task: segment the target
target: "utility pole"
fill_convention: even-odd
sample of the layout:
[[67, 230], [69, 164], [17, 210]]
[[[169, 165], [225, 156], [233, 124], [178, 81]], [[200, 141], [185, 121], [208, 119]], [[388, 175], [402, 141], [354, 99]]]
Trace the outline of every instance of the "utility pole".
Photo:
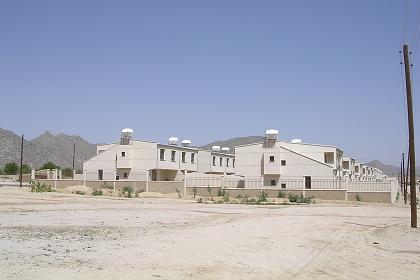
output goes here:
[[20, 160], [20, 174], [19, 178], [20, 184], [20, 188], [22, 188], [22, 181], [23, 175], [22, 177], [23, 167], [23, 147], [24, 141], [24, 137], [23, 133], [21, 139], [21, 143]]
[[402, 157], [402, 183], [403, 189], [404, 203], [407, 204], [407, 179], [405, 171], [405, 155], [403, 152]]
[[[401, 192], [402, 196], [404, 193], [403, 178], [404, 178], [403, 175], [404, 177], [403, 173], [404, 175], [403, 170], [403, 163], [401, 158], [400, 167], [400, 184]], [[404, 157], [404, 153], [402, 153], [402, 158]]]
[[417, 228], [417, 213], [416, 190], [415, 162], [415, 154], [414, 131], [413, 108], [410, 69], [408, 45], [404, 44], [403, 47], [404, 62], [405, 70], [406, 85], [407, 99], [408, 122], [409, 130], [409, 155], [410, 181], [410, 189], [411, 211], [411, 227]]
[[74, 143], [73, 150], [73, 158], [72, 165], [73, 173], [73, 177], [74, 179], [75, 169], [75, 154], [76, 146]]

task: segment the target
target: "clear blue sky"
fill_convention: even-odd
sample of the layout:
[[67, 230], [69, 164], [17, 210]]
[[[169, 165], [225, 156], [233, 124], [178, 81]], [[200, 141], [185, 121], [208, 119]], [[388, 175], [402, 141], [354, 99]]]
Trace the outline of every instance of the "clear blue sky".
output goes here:
[[[401, 48], [404, 1], [291, 1], [56, 1], [14, 1], [0, 0], [0, 127], [33, 138], [46, 130], [80, 135], [91, 142], [109, 142], [118, 139], [121, 128], [132, 127], [136, 138], [166, 142], [169, 136], [191, 139], [197, 145], [237, 136], [262, 135], [266, 128], [277, 128], [282, 139], [301, 138], [306, 142], [337, 145], [349, 154], [363, 161], [379, 159], [386, 163], [398, 165], [401, 152], [407, 149], [407, 132], [405, 98], [401, 86], [401, 70], [398, 52]], [[420, 22], [420, 3], [410, 0], [406, 36], [408, 43], [414, 47]], [[420, 63], [419, 57], [413, 53], [415, 104], [419, 104], [417, 67]], [[415, 116], [419, 116], [419, 108], [415, 106]]]

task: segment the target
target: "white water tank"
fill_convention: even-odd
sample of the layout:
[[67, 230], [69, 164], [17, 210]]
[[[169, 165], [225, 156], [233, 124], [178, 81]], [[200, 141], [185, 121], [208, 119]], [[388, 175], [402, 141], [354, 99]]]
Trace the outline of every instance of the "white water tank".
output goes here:
[[177, 146], [178, 144], [178, 138], [176, 137], [170, 137], [168, 140], [168, 144], [170, 145]]
[[274, 129], [268, 129], [265, 134], [267, 139], [277, 139], [278, 134], [279, 134], [278, 130]]
[[302, 140], [300, 139], [293, 139], [292, 138], [291, 143], [302, 143]]
[[224, 147], [220, 150], [222, 150], [222, 152], [227, 153], [229, 153], [230, 150], [229, 147]]
[[221, 149], [220, 146], [212, 146], [212, 151], [216, 152], [220, 152]]
[[187, 139], [183, 140], [182, 139], [181, 145], [184, 147], [189, 147], [191, 145], [191, 141], [189, 140], [185, 140]]
[[129, 128], [123, 128], [121, 132], [121, 137], [120, 144], [125, 145], [131, 144], [133, 139], [133, 129]]

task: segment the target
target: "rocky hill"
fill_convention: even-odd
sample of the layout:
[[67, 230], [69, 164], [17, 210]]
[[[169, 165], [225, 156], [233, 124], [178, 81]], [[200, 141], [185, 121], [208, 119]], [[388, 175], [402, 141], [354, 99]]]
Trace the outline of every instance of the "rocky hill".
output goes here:
[[[62, 134], [53, 135], [48, 130], [45, 133], [31, 140], [24, 140], [24, 162], [34, 168], [38, 168], [45, 162], [51, 161], [63, 168], [72, 166], [73, 144], [76, 144], [75, 168], [78, 169], [82, 167], [83, 161], [96, 154], [96, 145], [88, 142], [79, 136], [73, 136]], [[20, 153], [21, 137], [10, 131], [1, 129], [0, 130], [0, 166], [2, 166], [8, 162], [20, 162]]]

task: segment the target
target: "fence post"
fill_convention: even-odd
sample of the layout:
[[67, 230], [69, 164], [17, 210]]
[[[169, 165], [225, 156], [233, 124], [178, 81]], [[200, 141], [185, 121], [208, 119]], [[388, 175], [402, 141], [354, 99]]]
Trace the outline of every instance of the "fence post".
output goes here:
[[31, 172], [31, 180], [35, 180], [35, 169], [32, 169]]
[[186, 169], [185, 171], [184, 169], [184, 196], [188, 195], [187, 194], [187, 174], [188, 174]]
[[116, 170], [114, 170], [113, 175], [113, 188], [114, 192], [116, 189], [116, 175], [117, 177], [116, 173], [117, 174]]
[[306, 197], [306, 190], [305, 192], [306, 188], [306, 181], [304, 176], [302, 180], [303, 184], [302, 193], [303, 197]]
[[55, 175], [54, 178], [55, 176], [54, 181], [54, 189], [57, 189], [57, 185], [58, 175], [58, 170], [55, 170], [54, 175]]
[[146, 192], [149, 192], [149, 184], [150, 174], [150, 170], [147, 170], [146, 173]]
[[87, 172], [85, 169], [83, 172], [83, 186], [87, 186], [86, 185]]

